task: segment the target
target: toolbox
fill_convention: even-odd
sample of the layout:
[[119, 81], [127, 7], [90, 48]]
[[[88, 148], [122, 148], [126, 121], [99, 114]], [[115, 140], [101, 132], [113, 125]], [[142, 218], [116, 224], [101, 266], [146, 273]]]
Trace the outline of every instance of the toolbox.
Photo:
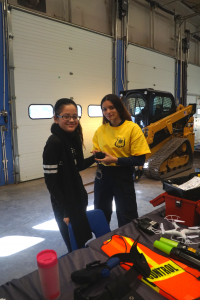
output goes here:
[[[149, 202], [155, 207], [165, 202], [165, 214], [166, 216], [170, 215], [174, 215], [179, 216], [181, 221], [182, 220], [186, 222], [183, 224], [190, 227], [195, 226], [200, 224], [200, 200], [194, 201], [189, 200], [171, 195], [170, 196], [167, 191]], [[199, 193], [199, 197], [200, 199], [200, 195]]]
[[193, 201], [196, 201], [200, 200], [200, 187], [194, 188], [186, 191], [179, 188], [175, 186], [173, 186], [173, 184], [180, 185], [186, 182], [196, 176], [200, 177], [200, 173], [198, 172], [194, 173], [189, 174], [191, 175], [181, 177], [164, 180], [162, 181], [163, 183], [163, 189], [170, 195]]

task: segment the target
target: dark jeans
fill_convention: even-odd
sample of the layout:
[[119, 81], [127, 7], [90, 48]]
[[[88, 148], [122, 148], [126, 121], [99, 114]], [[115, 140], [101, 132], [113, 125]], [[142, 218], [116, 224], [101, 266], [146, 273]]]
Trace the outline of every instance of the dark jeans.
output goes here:
[[67, 247], [68, 251], [68, 253], [72, 251], [71, 246], [68, 230], [68, 226], [66, 224], [63, 220], [64, 216], [64, 214], [62, 210], [57, 210], [55, 211], [54, 209], [54, 212], [55, 218], [59, 228], [60, 232]]
[[[109, 224], [110, 223], [112, 211], [112, 203], [113, 197], [115, 198], [117, 218], [119, 227], [120, 227], [130, 222], [130, 220], [138, 217], [137, 208], [136, 198], [134, 186], [133, 175], [132, 169], [128, 167], [112, 167], [100, 165], [102, 173], [102, 178], [100, 179], [95, 178], [94, 193], [94, 209], [101, 209], [104, 213]], [[128, 219], [123, 215], [127, 215], [130, 219]]]

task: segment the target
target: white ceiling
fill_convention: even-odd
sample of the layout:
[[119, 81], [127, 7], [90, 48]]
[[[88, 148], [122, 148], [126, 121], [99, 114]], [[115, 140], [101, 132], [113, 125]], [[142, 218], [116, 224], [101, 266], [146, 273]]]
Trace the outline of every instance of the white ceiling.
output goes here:
[[199, 16], [196, 16], [189, 19], [187, 20], [197, 27], [200, 26], [200, 0], [156, 0], [156, 2], [157, 2], [163, 6], [165, 8], [170, 10], [175, 11], [175, 14], [181, 14], [182, 16], [186, 16], [199, 12]]

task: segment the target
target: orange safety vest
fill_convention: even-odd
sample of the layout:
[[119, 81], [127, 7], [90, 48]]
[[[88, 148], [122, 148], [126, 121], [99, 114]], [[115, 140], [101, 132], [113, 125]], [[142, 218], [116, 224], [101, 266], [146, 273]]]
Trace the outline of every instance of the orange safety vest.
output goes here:
[[[138, 242], [137, 247], [139, 252], [143, 253], [151, 269], [151, 273], [149, 277], [145, 280], [141, 275], [137, 277], [146, 284], [165, 297], [170, 300], [198, 300], [200, 296], [200, 273], [198, 270], [191, 268], [184, 264], [180, 262], [173, 259], [167, 258], [154, 252]], [[132, 238], [127, 237], [118, 235], [114, 235], [110, 240], [104, 242], [101, 248], [108, 256], [111, 256], [118, 253], [129, 253], [134, 241]], [[127, 270], [129, 269], [132, 264], [130, 263], [121, 263], [121, 266]]]

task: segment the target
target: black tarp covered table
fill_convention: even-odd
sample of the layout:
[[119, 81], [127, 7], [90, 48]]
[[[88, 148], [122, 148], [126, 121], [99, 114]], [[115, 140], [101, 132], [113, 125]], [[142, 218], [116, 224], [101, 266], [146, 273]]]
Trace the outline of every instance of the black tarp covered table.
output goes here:
[[[111, 238], [112, 235], [116, 234], [126, 236], [135, 239], [140, 234], [139, 242], [151, 249], [159, 254], [166, 255], [153, 247], [153, 241], [160, 239], [159, 235], [150, 236], [139, 230], [132, 222], [107, 234], [97, 239], [93, 240], [89, 243], [87, 248], [77, 250], [60, 258], [58, 262], [59, 266], [59, 270], [61, 294], [60, 300], [69, 300], [74, 299], [73, 294], [74, 288], [75, 288], [81, 285], [74, 283], [71, 279], [71, 274], [73, 271], [85, 268], [86, 264], [98, 260], [102, 262], [106, 261], [108, 257], [101, 249], [103, 242]], [[40, 284], [38, 271], [37, 270], [19, 279], [14, 279], [0, 287], [0, 298], [8, 300], [38, 300], [43, 299], [42, 292]], [[165, 298], [146, 285], [137, 278], [133, 285], [134, 289], [146, 300], [161, 300]], [[90, 295], [96, 295], [103, 291], [105, 286], [110, 280], [114, 280], [118, 276], [126, 272], [122, 267], [118, 266], [112, 270], [109, 277], [98, 281], [90, 291]], [[162, 207], [144, 216], [160, 223], [163, 223], [166, 230], [173, 228], [172, 224], [166, 221], [161, 215], [161, 211], [163, 211], [164, 207]]]

